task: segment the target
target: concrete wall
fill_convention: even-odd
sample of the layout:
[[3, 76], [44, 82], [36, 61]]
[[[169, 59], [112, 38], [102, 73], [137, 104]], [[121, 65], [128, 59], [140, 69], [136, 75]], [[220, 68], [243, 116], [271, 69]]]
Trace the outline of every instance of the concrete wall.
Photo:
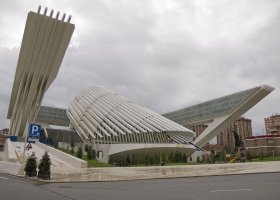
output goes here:
[[21, 164], [8, 162], [2, 161], [0, 161], [0, 167], [1, 165], [0, 172], [10, 173], [9, 174], [17, 175], [19, 171], [22, 166]]
[[46, 151], [47, 151], [54, 155], [63, 161], [74, 167], [79, 168], [86, 168], [87, 166], [87, 162], [71, 155], [65, 153], [61, 151], [49, 146], [39, 142], [36, 142], [36, 146], [37, 145]]
[[5, 161], [12, 162], [18, 162], [18, 157], [17, 157], [15, 149], [13, 144], [12, 143], [9, 138], [7, 138], [4, 149], [5, 149], [5, 154], [6, 154], [4, 158]]
[[96, 152], [96, 156], [98, 157], [98, 152], [101, 151], [102, 151], [102, 158], [96, 158], [101, 161], [100, 162], [108, 163], [109, 159], [109, 153], [111, 146], [111, 144], [97, 144], [92, 147], [94, 148]]

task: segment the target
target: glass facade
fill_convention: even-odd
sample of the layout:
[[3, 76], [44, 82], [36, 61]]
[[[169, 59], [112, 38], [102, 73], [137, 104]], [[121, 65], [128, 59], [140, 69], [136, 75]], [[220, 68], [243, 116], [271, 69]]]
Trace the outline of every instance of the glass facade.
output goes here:
[[173, 121], [182, 125], [193, 122], [198, 121], [206, 120], [225, 115], [229, 114], [237, 107], [260, 89], [260, 86], [255, 88], [236, 93], [220, 98], [208, 101], [209, 102], [202, 103], [175, 111], [169, 113], [163, 114], [163, 116]]
[[66, 114], [66, 109], [56, 108], [44, 106], [41, 106], [40, 109], [39, 113], [36, 120], [38, 122], [49, 123], [47, 124], [62, 126], [69, 126], [70, 122], [69, 119]]

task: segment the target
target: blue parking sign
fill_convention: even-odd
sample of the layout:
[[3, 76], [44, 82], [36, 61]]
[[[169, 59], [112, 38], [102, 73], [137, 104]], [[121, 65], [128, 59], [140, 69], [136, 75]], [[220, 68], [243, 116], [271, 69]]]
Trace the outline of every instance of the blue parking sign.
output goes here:
[[30, 124], [29, 127], [29, 138], [39, 138], [41, 129], [41, 126], [37, 124]]

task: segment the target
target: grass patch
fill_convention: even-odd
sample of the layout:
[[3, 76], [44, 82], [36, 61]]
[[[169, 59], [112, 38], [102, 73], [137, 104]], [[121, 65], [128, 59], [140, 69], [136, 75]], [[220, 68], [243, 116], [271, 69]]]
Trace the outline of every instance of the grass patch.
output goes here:
[[274, 157], [269, 157], [257, 158], [251, 159], [251, 162], [259, 162], [274, 161], [280, 161], [280, 156], [276, 156]]
[[[83, 157], [84, 158], [82, 159], [88, 163], [88, 167], [111, 167], [112, 165], [105, 163], [99, 162], [99, 161], [95, 159], [89, 160], [88, 161], [87, 156], [84, 155]], [[71, 155], [75, 157], [76, 157], [76, 152], [73, 154], [71, 154], [71, 150], [60, 148], [56, 148], [59, 150], [63, 152]]]
[[[65, 153], [72, 155], [71, 152], [71, 150], [60, 148], [56, 148], [59, 150], [64, 152]], [[74, 154], [73, 156], [75, 156]]]
[[100, 162], [97, 160], [96, 159], [88, 160], [86, 156], [83, 156], [83, 160], [87, 161], [88, 165], [88, 167], [112, 167], [112, 165], [110, 164]]

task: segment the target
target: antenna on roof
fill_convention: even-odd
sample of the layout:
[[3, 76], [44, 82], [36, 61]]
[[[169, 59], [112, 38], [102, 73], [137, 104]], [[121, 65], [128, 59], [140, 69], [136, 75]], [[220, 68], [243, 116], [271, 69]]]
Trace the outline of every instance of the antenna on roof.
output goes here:
[[58, 11], [56, 15], [56, 19], [55, 17], [56, 20], [59, 18], [60, 12]]
[[54, 10], [52, 9], [50, 13], [50, 17], [52, 18]]
[[46, 7], [44, 11], [44, 15], [46, 16], [48, 8]]
[[64, 23], [64, 20], [66, 16], [66, 14], [64, 12], [62, 19], [61, 19]]
[[40, 14], [41, 6], [40, 4], [37, 11], [38, 14]]
[[71, 15], [69, 15], [67, 21], [69, 24], [71, 20]]

